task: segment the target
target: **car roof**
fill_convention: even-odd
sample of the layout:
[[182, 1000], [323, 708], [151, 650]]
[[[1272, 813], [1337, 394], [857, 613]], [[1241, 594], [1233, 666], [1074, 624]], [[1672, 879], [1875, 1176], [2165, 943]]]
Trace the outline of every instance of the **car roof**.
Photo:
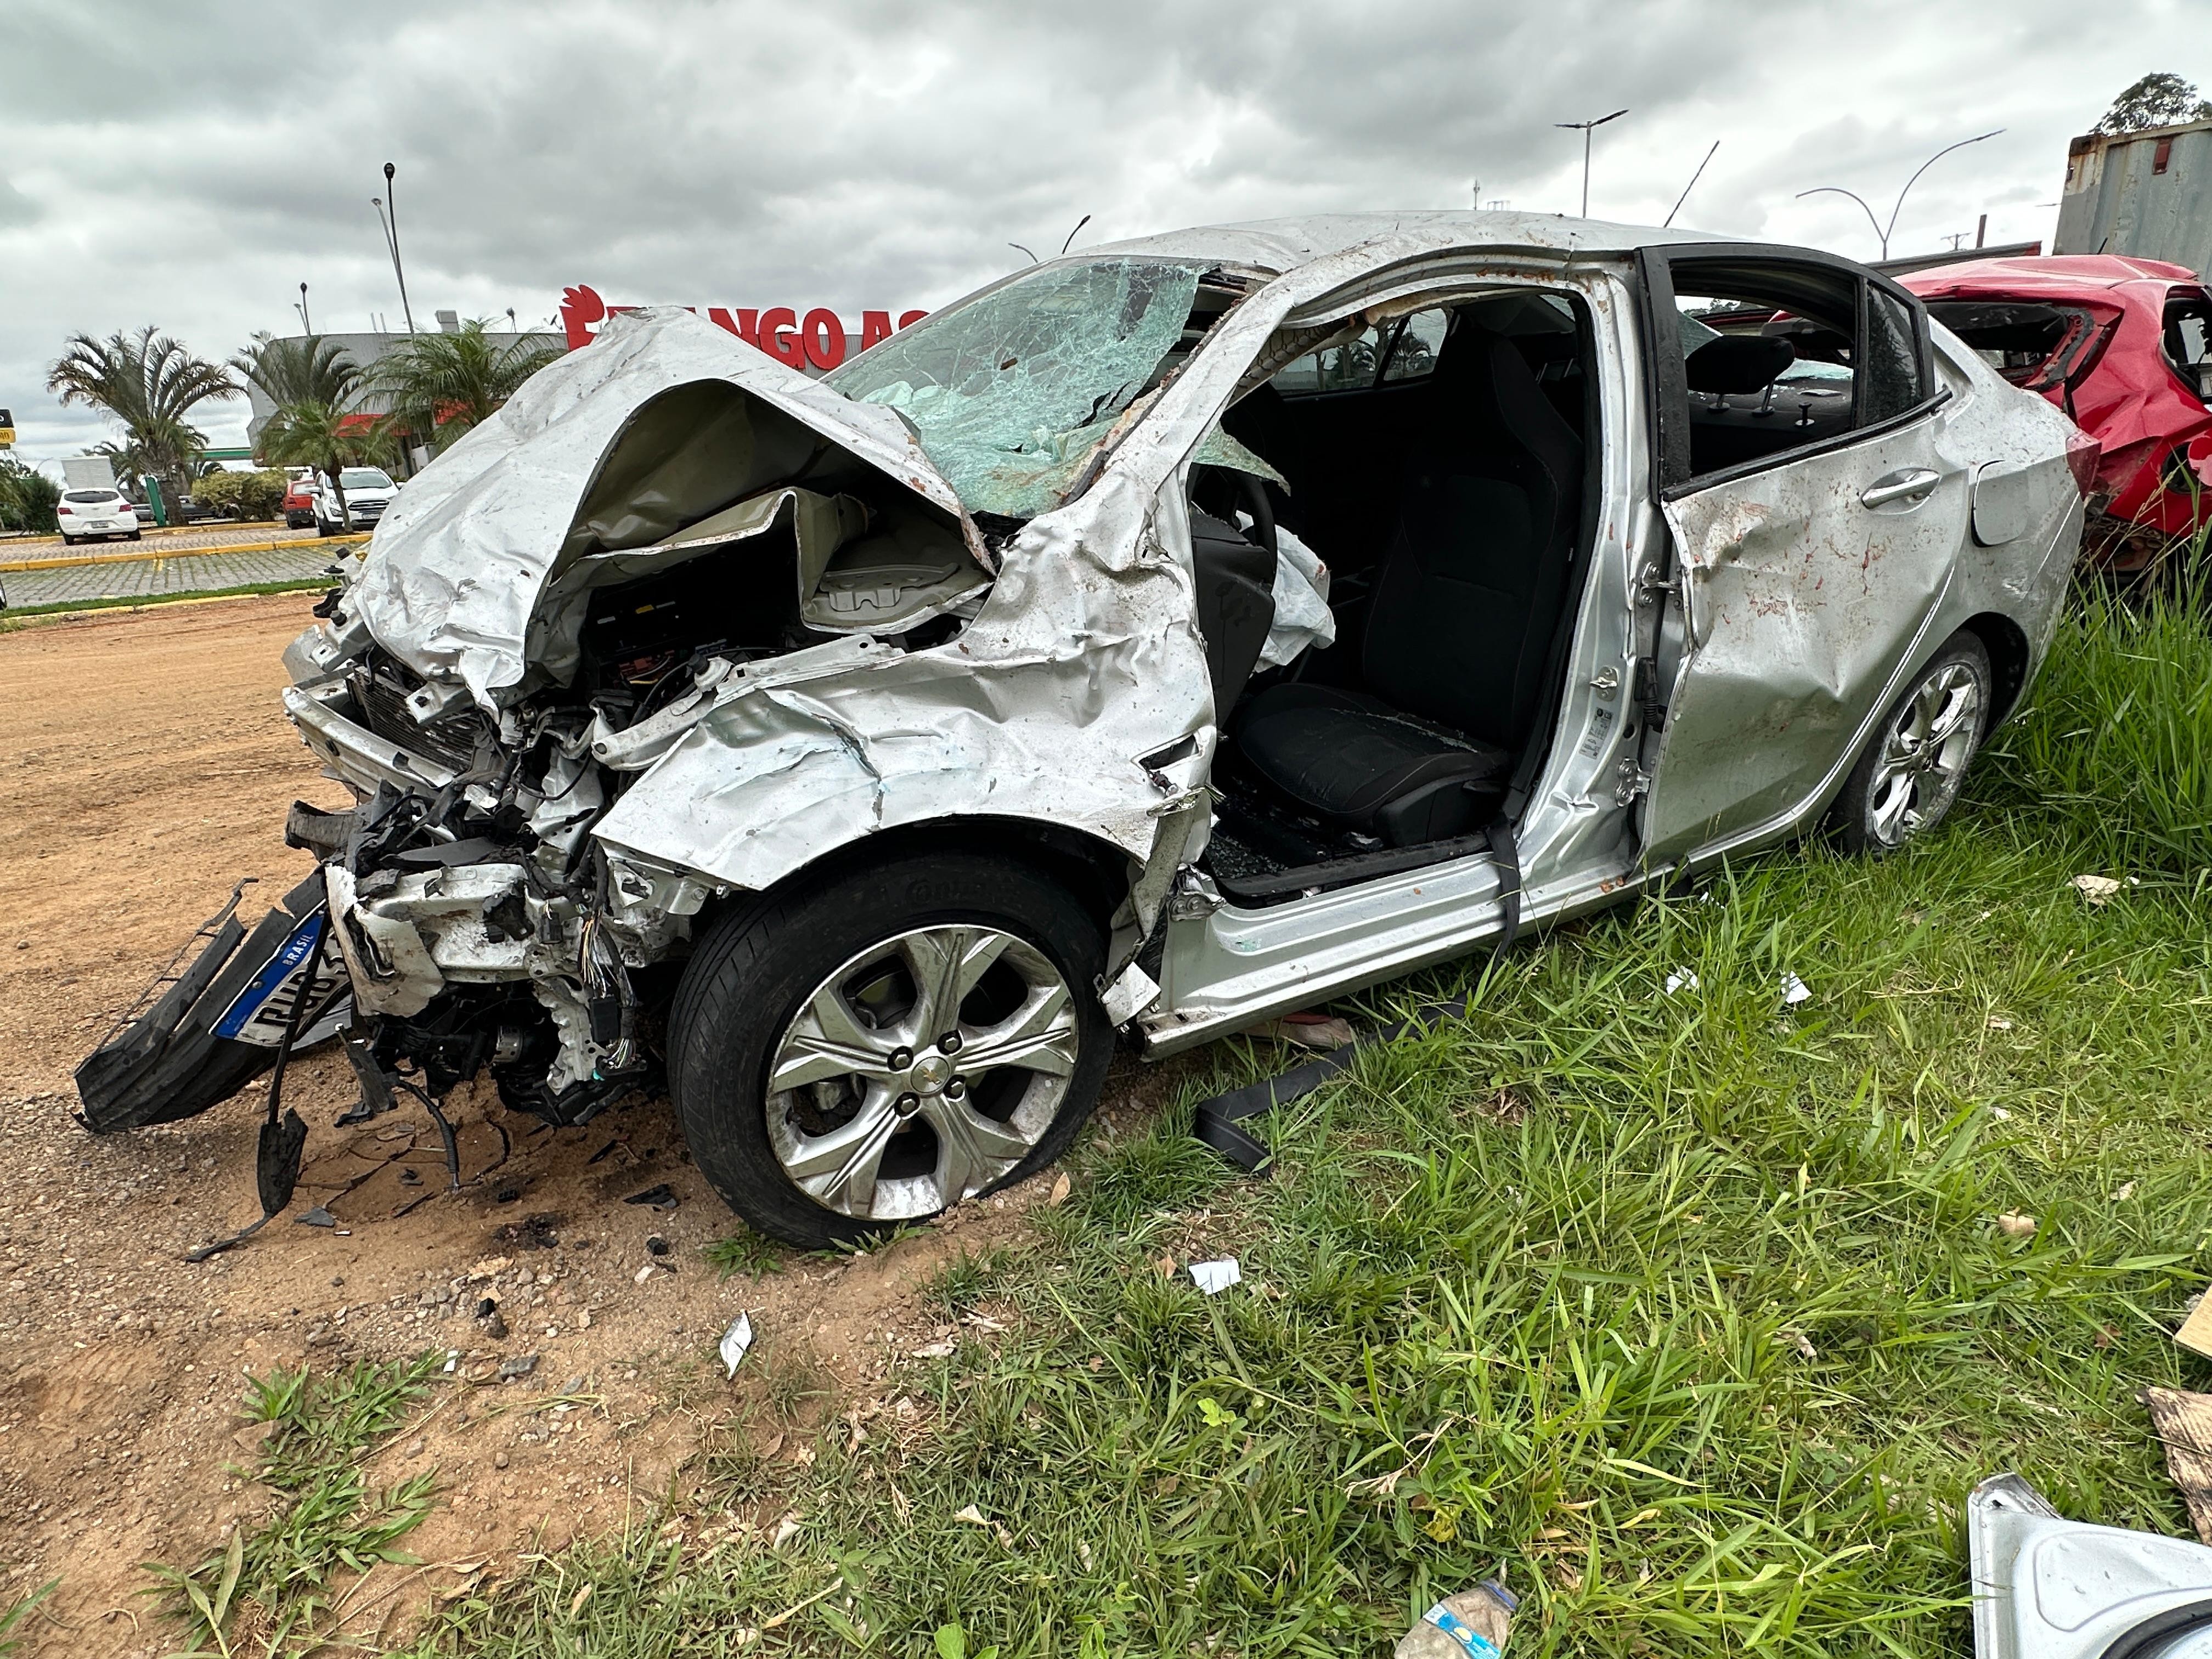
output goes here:
[[1566, 252], [1626, 253], [1645, 246], [1723, 240], [1710, 234], [1528, 212], [1417, 210], [1328, 214], [1194, 228], [1088, 247], [1068, 258], [1086, 260], [1120, 255], [1207, 259], [1283, 273], [1317, 259], [1384, 238], [1410, 236], [1438, 250], [1534, 249]]

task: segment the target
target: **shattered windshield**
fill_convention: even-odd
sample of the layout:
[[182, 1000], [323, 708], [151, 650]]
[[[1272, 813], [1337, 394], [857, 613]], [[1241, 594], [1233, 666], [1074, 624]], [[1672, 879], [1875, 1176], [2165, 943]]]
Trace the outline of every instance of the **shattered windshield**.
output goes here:
[[825, 383], [847, 397], [896, 409], [912, 424], [930, 459], [970, 511], [1027, 519], [1058, 506], [1091, 453], [1182, 340], [1205, 264], [1125, 258], [1041, 268], [965, 304], [926, 319], [825, 377]]

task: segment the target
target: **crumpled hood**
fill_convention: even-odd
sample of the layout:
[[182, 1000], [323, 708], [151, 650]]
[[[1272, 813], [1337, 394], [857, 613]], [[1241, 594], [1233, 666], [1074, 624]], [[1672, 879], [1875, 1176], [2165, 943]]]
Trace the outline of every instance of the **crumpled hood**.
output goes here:
[[642, 404], [678, 386], [723, 380], [894, 478], [957, 520], [970, 550], [988, 567], [977, 532], [955, 495], [895, 411], [847, 399], [684, 310], [653, 308], [621, 315], [592, 342], [535, 374], [499, 412], [468, 434], [393, 498], [369, 546], [349, 601], [378, 643], [420, 675], [461, 680], [479, 705], [493, 710], [519, 694], [532, 667], [532, 623], [606, 455]]

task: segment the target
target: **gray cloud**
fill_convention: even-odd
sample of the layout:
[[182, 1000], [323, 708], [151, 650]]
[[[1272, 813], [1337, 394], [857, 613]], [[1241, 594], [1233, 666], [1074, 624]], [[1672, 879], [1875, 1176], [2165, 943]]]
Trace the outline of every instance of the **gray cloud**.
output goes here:
[[[1087, 242], [1191, 223], [1334, 208], [1466, 205], [1471, 184], [1520, 208], [1572, 210], [1579, 188], [1579, 141], [1550, 124], [1626, 105], [1632, 115], [1599, 134], [1592, 210], [1631, 221], [1661, 218], [1714, 137], [1723, 147], [1681, 217], [1705, 228], [1873, 252], [1863, 216], [1840, 198], [1795, 198], [1813, 184], [1843, 184], [1887, 204], [1911, 168], [1941, 144], [2001, 125], [2005, 136], [1945, 161], [1920, 182], [1899, 221], [1895, 251], [1929, 251], [1987, 211], [1995, 239], [2047, 235], [2069, 136], [2087, 127], [2116, 90], [2152, 67], [2212, 81], [2212, 46], [2170, 0], [2114, 0], [2092, 29], [2062, 0], [1984, 0], [1778, 9], [1741, 0], [1645, 3], [1419, 0], [1195, 8], [1155, 0], [1077, 9], [964, 0], [919, 8], [864, 0], [791, 5], [577, 0], [360, 7], [232, 0], [214, 15], [151, 0], [86, 9], [68, 0], [17, 0], [0, 83], [12, 131], [9, 182], [0, 185], [0, 386], [33, 456], [70, 453], [101, 435], [96, 418], [57, 410], [38, 388], [66, 335], [159, 322], [208, 356], [229, 356], [258, 327], [288, 332], [302, 279], [319, 325], [352, 330], [400, 310], [369, 199], [397, 162], [401, 234], [418, 323], [437, 307], [544, 320], [566, 283], [587, 280], [616, 301], [900, 307], [939, 303], [1018, 262], [1008, 240], [1052, 247], [1088, 211]], [[88, 106], [65, 68], [131, 40], [127, 97]], [[236, 439], [244, 406], [205, 410], [210, 433]]]

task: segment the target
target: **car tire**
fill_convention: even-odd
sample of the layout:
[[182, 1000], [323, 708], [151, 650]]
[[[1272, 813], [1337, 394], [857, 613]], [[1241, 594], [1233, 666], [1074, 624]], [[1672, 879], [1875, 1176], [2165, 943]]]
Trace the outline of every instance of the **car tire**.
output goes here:
[[325, 522], [318, 518], [315, 521], [315, 526], [319, 537], [325, 538], [331, 537], [337, 532]]
[[65, 548], [75, 547], [77, 544], [77, 538], [64, 532], [61, 536], [61, 544]]
[[[862, 1242], [1029, 1176], [1060, 1157], [1096, 1103], [1110, 1060], [1113, 1034], [1094, 988], [1105, 961], [1100, 927], [1071, 896], [1035, 869], [1010, 859], [943, 852], [853, 869], [821, 887], [730, 914], [707, 935], [688, 964], [668, 1024], [671, 1091], [693, 1158], [723, 1199], [755, 1230], [805, 1249]], [[994, 1051], [1045, 1064], [981, 1060]], [[772, 1091], [776, 1073], [793, 1081]]]
[[1865, 856], [1886, 856], [1933, 830], [1955, 801], [1967, 769], [1988, 730], [1993, 705], [1994, 678], [1986, 648], [1977, 635], [1963, 629], [1948, 639], [1885, 713], [1830, 813], [1830, 827], [1845, 850]]
[[143, 538], [143, 532], [137, 531], [133, 531], [128, 534], [128, 539], [133, 542], [140, 542]]

